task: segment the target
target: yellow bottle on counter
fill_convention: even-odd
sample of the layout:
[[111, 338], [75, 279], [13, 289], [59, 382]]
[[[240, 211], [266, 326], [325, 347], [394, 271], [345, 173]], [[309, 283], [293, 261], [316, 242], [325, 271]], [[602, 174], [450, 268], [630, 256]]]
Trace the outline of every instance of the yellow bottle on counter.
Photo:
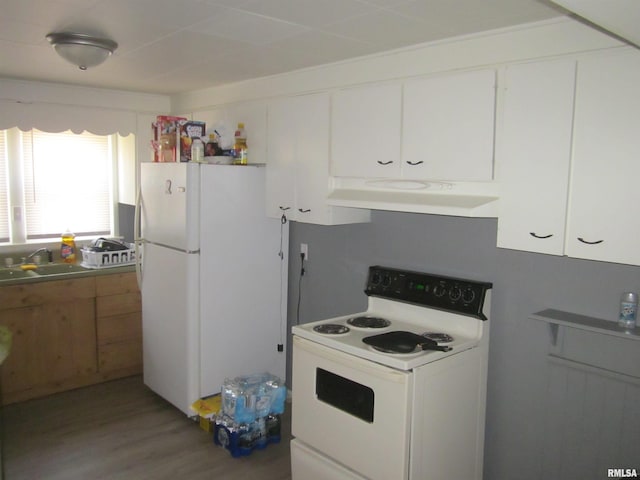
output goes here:
[[66, 263], [76, 263], [76, 252], [75, 235], [68, 230], [62, 234], [61, 241], [61, 259]]

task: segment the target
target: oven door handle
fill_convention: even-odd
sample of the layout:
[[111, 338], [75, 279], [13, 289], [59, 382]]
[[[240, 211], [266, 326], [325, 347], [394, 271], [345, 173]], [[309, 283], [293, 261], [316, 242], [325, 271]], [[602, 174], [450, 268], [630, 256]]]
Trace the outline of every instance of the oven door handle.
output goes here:
[[320, 345], [316, 343], [294, 335], [293, 340], [294, 348], [298, 348], [325, 359], [332, 362], [338, 363], [350, 369], [353, 369], [379, 378], [388, 381], [404, 384], [408, 381], [409, 372], [397, 370], [366, 360]]

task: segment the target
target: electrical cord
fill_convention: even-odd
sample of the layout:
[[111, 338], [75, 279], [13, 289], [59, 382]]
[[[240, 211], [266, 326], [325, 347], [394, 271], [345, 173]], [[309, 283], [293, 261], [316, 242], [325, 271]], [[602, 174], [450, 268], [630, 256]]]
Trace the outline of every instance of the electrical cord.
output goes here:
[[286, 266], [283, 247], [284, 239], [284, 229], [288, 220], [285, 214], [283, 213], [281, 218], [280, 233], [280, 246], [278, 254], [277, 254], [280, 259], [280, 336], [280, 341], [277, 346], [277, 352], [284, 352], [284, 332], [286, 323], [286, 319], [284, 316], [283, 307], [284, 299], [286, 298], [284, 281], [285, 275], [285, 266]]
[[301, 264], [298, 288], [298, 294], [296, 314], [296, 325], [300, 325], [300, 310], [302, 295], [302, 279], [305, 274], [305, 269], [304, 265], [305, 259], [305, 254], [300, 252]]

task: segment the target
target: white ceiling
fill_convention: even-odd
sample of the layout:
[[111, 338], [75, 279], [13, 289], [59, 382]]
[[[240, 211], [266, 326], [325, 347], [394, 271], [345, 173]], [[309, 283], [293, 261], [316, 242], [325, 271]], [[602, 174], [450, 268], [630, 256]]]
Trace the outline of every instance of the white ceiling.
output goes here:
[[[164, 94], [188, 91], [247, 79], [275, 74], [451, 37], [553, 18], [565, 13], [545, 0], [0, 0], [0, 77], [52, 82]], [[83, 72], [58, 57], [44, 37], [55, 30], [106, 36], [118, 42], [119, 48], [105, 64]]]

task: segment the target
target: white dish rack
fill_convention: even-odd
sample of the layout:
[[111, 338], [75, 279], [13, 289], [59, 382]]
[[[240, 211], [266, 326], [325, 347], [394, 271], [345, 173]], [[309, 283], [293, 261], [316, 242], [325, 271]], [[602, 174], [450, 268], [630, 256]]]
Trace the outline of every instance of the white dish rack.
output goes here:
[[96, 269], [117, 267], [135, 264], [136, 259], [135, 244], [125, 243], [129, 248], [125, 250], [109, 251], [94, 251], [84, 248], [80, 250], [82, 254], [82, 261], [81, 265], [86, 268]]

